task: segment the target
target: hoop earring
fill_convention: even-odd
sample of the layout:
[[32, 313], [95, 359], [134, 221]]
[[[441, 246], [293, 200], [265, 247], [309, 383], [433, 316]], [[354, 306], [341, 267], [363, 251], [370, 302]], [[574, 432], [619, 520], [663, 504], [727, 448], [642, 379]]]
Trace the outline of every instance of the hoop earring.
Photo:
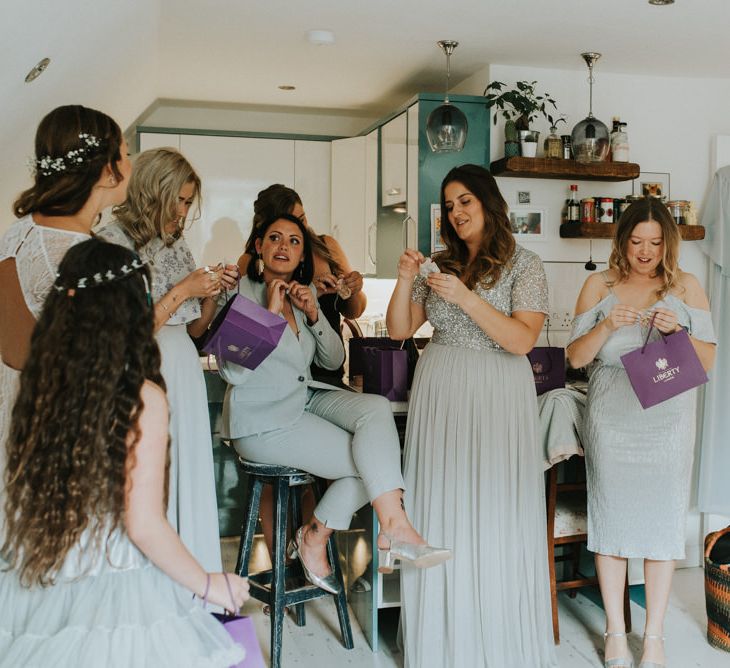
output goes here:
[[264, 273], [265, 265], [263, 259], [259, 256], [256, 261], [256, 270], [258, 275], [260, 276]]

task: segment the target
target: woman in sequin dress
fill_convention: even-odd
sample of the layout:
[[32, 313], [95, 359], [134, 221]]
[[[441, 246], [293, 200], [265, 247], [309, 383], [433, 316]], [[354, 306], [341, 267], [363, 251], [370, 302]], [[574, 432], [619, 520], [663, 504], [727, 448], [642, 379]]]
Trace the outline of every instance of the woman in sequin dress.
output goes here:
[[647, 612], [642, 661], [647, 668], [664, 665], [663, 626], [675, 560], [684, 558], [685, 528], [694, 445], [696, 391], [687, 392], [648, 409], [642, 409], [619, 357], [643, 345], [651, 315], [656, 314], [655, 327], [666, 335], [685, 327], [705, 369], [712, 367], [716, 344], [707, 298], [695, 277], [678, 269], [680, 233], [667, 208], [657, 199], [646, 199], [632, 205], [620, 218], [607, 271], [589, 276], [581, 290], [567, 353], [573, 367], [591, 366], [584, 431], [588, 492], [588, 548], [594, 552], [607, 621], [605, 654], [607, 666], [632, 666], [625, 634], [623, 596], [628, 558], [644, 558]]
[[454, 548], [454, 558], [442, 568], [420, 573], [406, 567], [402, 571], [402, 614], [406, 668], [444, 667], [497, 668], [548, 668], [556, 665], [552, 638], [543, 475], [534, 380], [526, 355], [539, 335], [548, 306], [546, 277], [539, 257], [514, 243], [505, 203], [492, 176], [482, 166], [466, 165], [452, 169], [441, 186], [442, 234], [447, 250], [433, 257], [441, 271], [426, 278], [418, 274], [423, 255], [408, 249], [399, 259], [397, 283], [387, 312], [388, 331], [396, 339], [409, 338], [428, 318], [435, 332], [418, 363], [410, 399], [405, 451], [406, 509], [428, 541]]

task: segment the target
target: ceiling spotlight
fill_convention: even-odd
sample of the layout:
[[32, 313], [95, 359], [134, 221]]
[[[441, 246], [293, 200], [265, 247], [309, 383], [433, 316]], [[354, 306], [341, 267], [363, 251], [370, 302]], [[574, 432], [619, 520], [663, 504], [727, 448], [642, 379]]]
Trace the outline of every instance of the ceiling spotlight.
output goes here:
[[48, 66], [50, 63], [50, 58], [46, 57], [37, 63], [28, 73], [25, 78], [25, 82], [29, 83], [39, 77]]
[[335, 35], [331, 30], [316, 29], [310, 30], [306, 33], [307, 39], [310, 43], [319, 46], [328, 46], [335, 43]]
[[280, 85], [277, 87], [281, 90], [286, 91], [291, 91], [296, 89], [296, 86], [292, 85]]
[[676, 1], [674, 0], [648, 0], [649, 4], [657, 6], [671, 5]]

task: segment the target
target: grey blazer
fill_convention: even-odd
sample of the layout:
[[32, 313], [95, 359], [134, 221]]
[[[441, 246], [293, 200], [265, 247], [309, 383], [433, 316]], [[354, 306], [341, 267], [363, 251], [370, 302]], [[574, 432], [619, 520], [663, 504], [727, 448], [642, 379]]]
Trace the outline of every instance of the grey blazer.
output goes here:
[[[321, 313], [316, 324], [309, 326], [303, 313], [295, 308], [294, 313], [299, 333], [299, 339], [288, 324], [275, 350], [254, 370], [217, 358], [220, 376], [229, 384], [224, 399], [222, 437], [233, 439], [269, 431], [293, 424], [302, 414], [307, 400], [307, 388], [322, 389], [340, 389], [331, 385], [311, 380], [310, 367], [313, 360], [321, 367], [328, 369], [338, 369], [344, 361], [344, 348], [341, 340]], [[244, 276], [240, 282], [240, 293], [266, 307], [266, 284], [254, 282]], [[310, 289], [316, 298], [316, 289], [310, 284]]]

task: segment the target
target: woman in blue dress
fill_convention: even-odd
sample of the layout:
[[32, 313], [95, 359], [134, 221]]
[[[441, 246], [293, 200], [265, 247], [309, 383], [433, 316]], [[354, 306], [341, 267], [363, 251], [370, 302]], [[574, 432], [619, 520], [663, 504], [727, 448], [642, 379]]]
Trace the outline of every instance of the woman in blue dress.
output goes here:
[[685, 525], [694, 448], [696, 391], [690, 391], [647, 409], [641, 407], [620, 359], [622, 355], [642, 346], [653, 316], [655, 329], [650, 340], [685, 328], [705, 370], [713, 365], [716, 343], [707, 298], [696, 277], [678, 268], [680, 233], [666, 206], [656, 199], [648, 198], [634, 204], [623, 213], [618, 224], [607, 271], [589, 276], [581, 290], [567, 352], [572, 367], [591, 366], [584, 432], [588, 493], [588, 549], [596, 553], [596, 564], [607, 621], [605, 636], [605, 666], [633, 666], [627, 643], [623, 610], [624, 588], [628, 558], [643, 558], [647, 606], [641, 668], [656, 668], [664, 665], [663, 628], [675, 561], [685, 558]]

